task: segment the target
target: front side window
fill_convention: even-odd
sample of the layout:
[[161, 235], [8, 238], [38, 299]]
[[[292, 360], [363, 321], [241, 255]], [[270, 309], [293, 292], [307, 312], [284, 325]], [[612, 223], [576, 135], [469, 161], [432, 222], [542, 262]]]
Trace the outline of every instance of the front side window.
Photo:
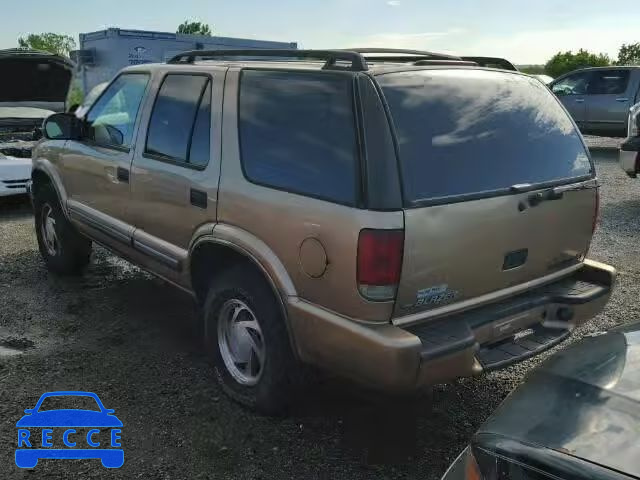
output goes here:
[[110, 85], [90, 110], [87, 116], [87, 138], [101, 145], [121, 147], [131, 147], [136, 119], [148, 82], [149, 76], [145, 74], [123, 74]]
[[570, 75], [552, 85], [552, 91], [557, 95], [583, 95], [587, 94], [587, 91], [591, 77], [591, 72], [583, 72]]
[[599, 95], [620, 95], [626, 92], [629, 81], [630, 74], [629, 70], [597, 70], [599, 71], [594, 71], [588, 88], [588, 94]]
[[242, 164], [246, 177], [252, 182], [271, 187], [347, 205], [356, 204], [358, 155], [353, 108], [352, 76], [333, 73], [313, 73], [246, 70], [242, 73], [239, 104], [239, 121]]
[[158, 158], [199, 167], [207, 166], [209, 158], [210, 121], [211, 113], [211, 82], [209, 76], [199, 75], [171, 74], [166, 76], [159, 91], [150, 119], [145, 153]]

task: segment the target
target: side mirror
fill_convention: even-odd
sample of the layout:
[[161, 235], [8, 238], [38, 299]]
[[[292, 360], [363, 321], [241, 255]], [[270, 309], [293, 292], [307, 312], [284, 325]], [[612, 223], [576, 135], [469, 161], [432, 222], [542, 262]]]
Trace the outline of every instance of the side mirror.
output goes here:
[[28, 414], [32, 414], [34, 411], [34, 409], [26, 409], [25, 408], [24, 413]]
[[113, 414], [114, 412], [115, 414], [115, 410], [113, 409], [105, 409], [104, 413], [108, 414], [109, 415]]
[[81, 138], [83, 126], [83, 122], [71, 113], [55, 113], [44, 120], [42, 129], [45, 138], [52, 140], [76, 140]]

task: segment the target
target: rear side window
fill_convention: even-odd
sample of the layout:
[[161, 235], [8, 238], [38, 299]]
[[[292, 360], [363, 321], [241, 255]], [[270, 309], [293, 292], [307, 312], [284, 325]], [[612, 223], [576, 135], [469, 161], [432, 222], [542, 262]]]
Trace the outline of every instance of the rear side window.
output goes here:
[[254, 183], [347, 205], [356, 204], [358, 155], [353, 111], [352, 80], [350, 76], [337, 74], [244, 70], [241, 77], [239, 104], [239, 124], [242, 164], [246, 177]]
[[359, 94], [361, 103], [367, 168], [364, 173], [366, 177], [367, 207], [376, 210], [394, 210], [402, 207], [402, 200], [396, 154], [389, 122], [380, 97], [371, 78], [363, 74], [359, 79]]
[[620, 95], [626, 92], [629, 81], [630, 74], [629, 70], [595, 70], [592, 74], [587, 93], [590, 94], [599, 94]]
[[211, 83], [209, 76], [196, 75], [170, 74], [166, 76], [158, 93], [149, 124], [146, 148], [145, 152], [159, 159], [192, 165], [198, 167], [206, 166], [209, 158]]
[[593, 175], [592, 167], [587, 151], [572, 121], [556, 99], [540, 81], [521, 75], [481, 70], [427, 70], [386, 74], [377, 77], [389, 105], [396, 131], [405, 199], [410, 203], [461, 196], [471, 198], [509, 192], [511, 186], [522, 184], [562, 183]]
[[209, 81], [205, 90], [199, 107], [194, 126], [190, 151], [188, 158], [190, 164], [197, 166], [207, 166], [210, 155], [210, 141], [211, 119], [211, 83]]

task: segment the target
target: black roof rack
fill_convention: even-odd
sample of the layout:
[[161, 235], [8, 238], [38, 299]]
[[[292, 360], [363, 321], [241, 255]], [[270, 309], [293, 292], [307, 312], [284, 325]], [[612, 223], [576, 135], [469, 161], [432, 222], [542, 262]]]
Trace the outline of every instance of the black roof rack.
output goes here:
[[445, 60], [459, 61], [464, 60], [457, 56], [445, 54], [426, 51], [403, 49], [379, 48], [352, 48], [345, 50], [361, 54], [371, 61], [393, 61], [408, 62], [422, 60]]
[[472, 61], [483, 67], [497, 67], [506, 70], [515, 71], [519, 70], [509, 61], [503, 58], [495, 57], [473, 56], [463, 56], [462, 59], [468, 61]]
[[[365, 71], [369, 69], [365, 58], [357, 52], [345, 50], [307, 50], [285, 49], [246, 49], [244, 50], [194, 50], [181, 53], [170, 59], [167, 63], [172, 64], [189, 64], [193, 63], [198, 59], [220, 59], [232, 57], [277, 57], [289, 59], [293, 58], [300, 59], [325, 60], [324, 69], [328, 69], [358, 71]], [[337, 62], [347, 62], [351, 65], [347, 67], [342, 66]]]
[[440, 65], [441, 66], [451, 65], [452, 66], [470, 66], [479, 67], [478, 63], [472, 61], [460, 60], [443, 60], [422, 59], [415, 61], [413, 61], [412, 65], [417, 66]]

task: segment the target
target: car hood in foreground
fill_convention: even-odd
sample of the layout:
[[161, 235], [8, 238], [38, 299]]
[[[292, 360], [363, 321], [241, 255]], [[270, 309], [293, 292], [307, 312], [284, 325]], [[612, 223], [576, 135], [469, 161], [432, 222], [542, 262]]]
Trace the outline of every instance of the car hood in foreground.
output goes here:
[[496, 434], [526, 443], [553, 449], [613, 469], [640, 477], [640, 457], [637, 444], [640, 430], [640, 323], [604, 334], [586, 338], [553, 356], [530, 374], [524, 384], [513, 392], [478, 432], [477, 441], [482, 444], [482, 434]]
[[15, 106], [9, 107], [0, 105], [0, 126], [12, 123], [19, 123], [24, 120], [36, 120], [41, 121], [55, 112], [52, 110], [41, 108]]
[[58, 111], [62, 110], [70, 87], [73, 73], [73, 63], [67, 58], [40, 51], [17, 49], [0, 50], [0, 106], [11, 106], [36, 105]]
[[16, 424], [17, 427], [120, 427], [124, 424], [115, 416], [106, 414], [101, 412], [85, 410], [51, 410], [23, 416]]

